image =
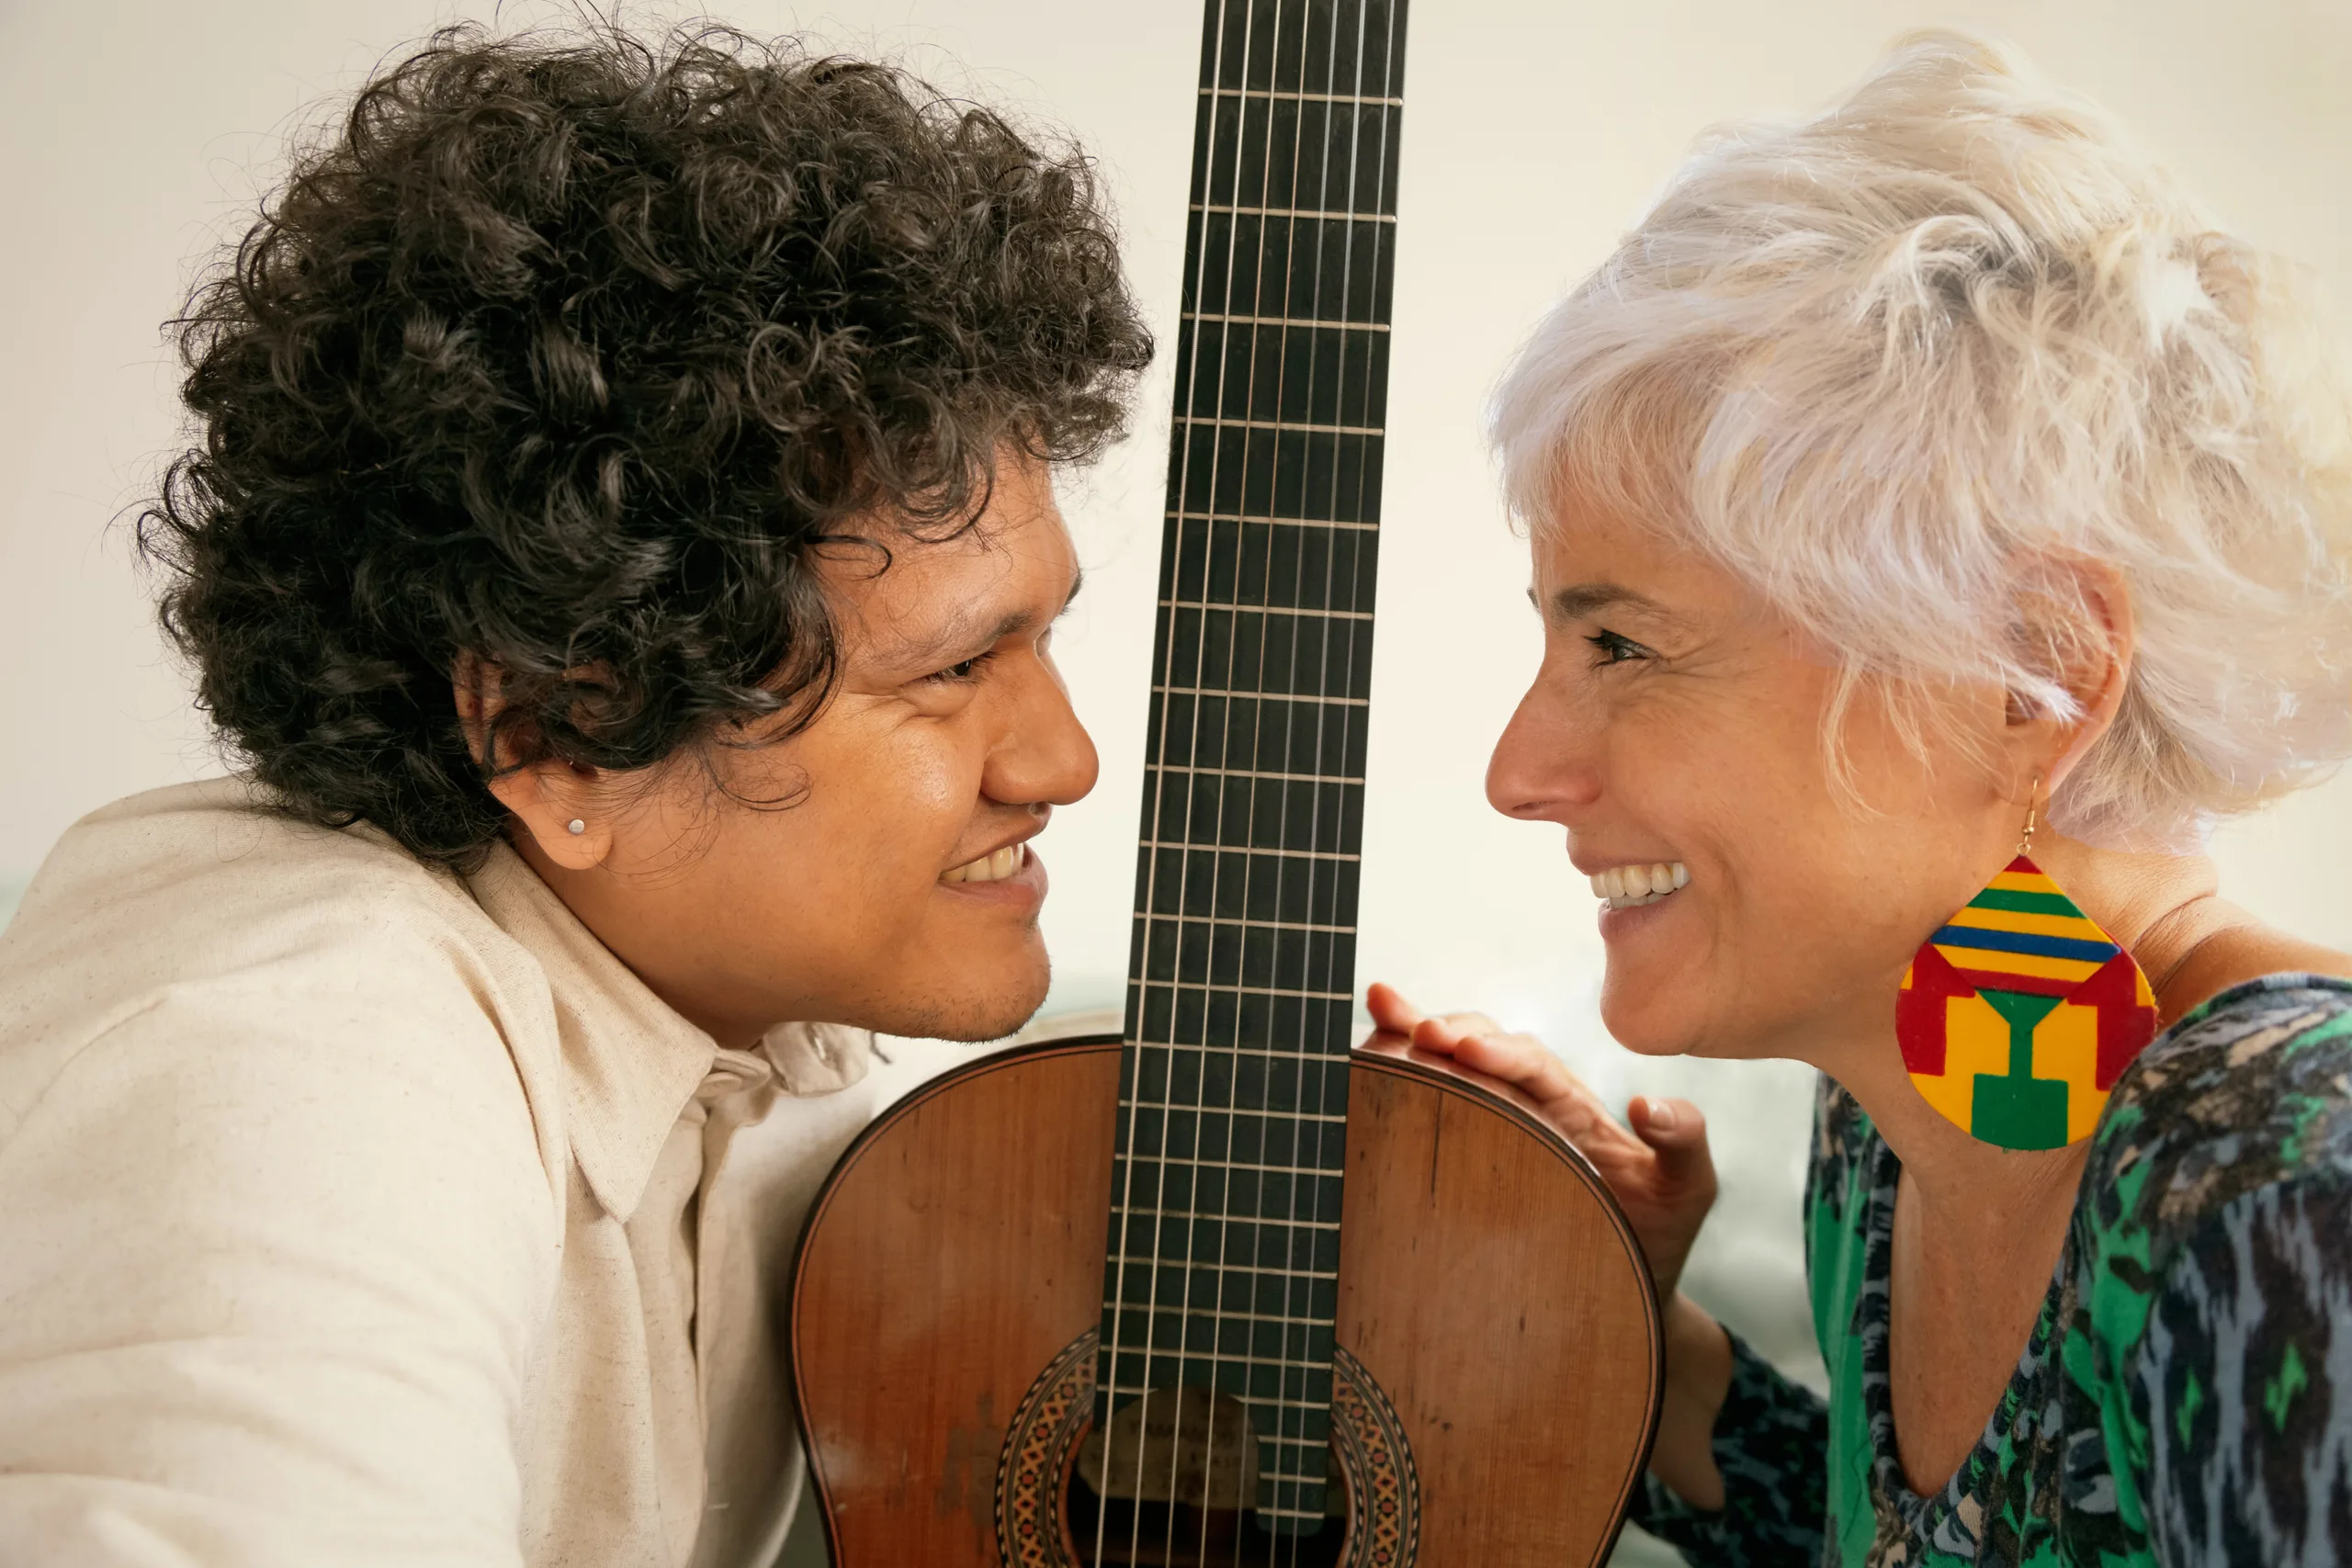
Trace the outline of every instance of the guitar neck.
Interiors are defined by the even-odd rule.
[[[1322,1517],[1342,1171],[1401,107],[1403,0],[1210,0],[1204,33],[1161,569],[1097,1415],[1152,1388],[1199,1383],[1247,1405],[1259,1438],[1261,1518],[1277,1528],[1309,1528]]]

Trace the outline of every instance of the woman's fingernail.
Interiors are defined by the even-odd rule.
[[[1648,1124],[1654,1131],[1671,1132],[1677,1124],[1677,1114],[1670,1102],[1648,1101]]]

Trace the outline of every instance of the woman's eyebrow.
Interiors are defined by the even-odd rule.
[[[1605,582],[1570,584],[1554,592],[1547,605],[1538,604],[1552,618],[1564,621],[1586,618],[1606,608],[1626,608],[1664,617],[1668,615],[1663,606],[1645,594],[1621,585]],[[1530,603],[1536,603],[1532,587],[1529,591]]]

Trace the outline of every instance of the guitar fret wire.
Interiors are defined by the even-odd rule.
[[[1211,611],[1307,616],[1317,616],[1328,619],[1371,621],[1374,617],[1372,612],[1304,609],[1213,602],[1201,600],[1160,599],[1158,603],[1159,607]]]
[[[1313,1167],[1261,1163],[1172,1155],[1117,1155],[1117,1160],[1129,1167],[1171,1166],[1298,1176],[1340,1178],[1344,1173],[1344,1150],[1337,1152],[1335,1165],[1329,1167]]]
[[[1140,910],[1132,912],[1136,919],[1180,924],[1195,924],[1306,932],[1310,933],[1352,935],[1357,933],[1356,926],[1255,919],[1245,917],[1225,917],[1178,913],[1161,914]]]
[[[1214,851],[1218,853],[1232,853],[1349,863],[1360,862],[1361,854],[1351,852],[1267,848],[1191,842],[1148,838],[1139,840],[1139,848],[1182,851],[1193,850]]]
[[[1268,208],[1210,203],[1193,203],[1188,209],[1199,213],[1332,221],[1396,223],[1396,215],[1384,212]]]
[[[1293,1314],[1264,1314],[1237,1310],[1219,1309],[1213,1312],[1200,1314],[1212,1317],[1220,1322],[1248,1322],[1273,1324],[1307,1329],[1313,1326]],[[1162,1310],[1178,1315],[1195,1316],[1195,1309],[1170,1307]],[[1114,1310],[1119,1303],[1106,1299],[1102,1304],[1104,1311]],[[1110,1349],[1133,1351],[1138,1348],[1112,1346]]]
[[[1385,437],[1385,426],[1349,425],[1234,418],[1218,415],[1179,414],[1173,416],[1174,423],[1243,429],[1280,431],[1372,437]]]
[[[1281,517],[1267,514],[1186,512],[1170,510],[1164,513],[1165,519],[1180,521],[1241,524],[1261,525],[1310,527],[1347,531],[1377,533],[1380,525],[1376,523],[1357,522],[1345,520]]]
[[[1275,694],[1292,700],[1368,708],[1370,699],[1363,697],[1299,693],[1276,694],[1261,691],[1244,691],[1228,688],[1154,684],[1152,694],[1227,698],[1259,698]]]
[[[1124,1209],[1114,1206],[1111,1213],[1114,1216],[1188,1220],[1215,1220],[1221,1224],[1245,1224],[1262,1227],[1276,1226],[1293,1230],[1339,1230],[1341,1224],[1340,1221],[1275,1219],[1256,1218],[1245,1214],[1193,1213],[1187,1211],[1167,1211],[1146,1209]]]
[[[1240,1263],[1219,1263],[1215,1265],[1219,1279],[1227,1274],[1251,1275],[1261,1279],[1317,1282],[1337,1282],[1337,1269],[1296,1269]],[[1109,1254],[1108,1262],[1126,1268],[1148,1269],[1156,1274],[1162,1269],[1196,1270],[1204,1260],[1171,1259],[1156,1256],[1132,1257],[1123,1253]],[[1195,1310],[1206,1313],[1214,1310],[1204,1308]]]
[[[1204,86],[1200,90],[1200,96],[1355,104],[1364,106],[1404,107],[1401,97],[1384,97],[1271,89],[1230,88]]]
[[[1138,1049],[1195,1051],[1223,1055],[1260,1056],[1288,1061],[1330,1064],[1351,1061],[1353,1053],[1352,1046],[1333,1050],[1312,1046],[1295,1049],[1280,1047],[1249,1047],[1191,1042],[1128,1041]]]
[[[1170,978],[1147,977],[1136,982],[1147,989],[1188,990],[1235,996],[1258,996],[1329,1001],[1353,1001],[1353,991],[1263,987]]]
[[[1348,1118],[1338,1113],[1266,1109],[1262,1110],[1238,1106],[1226,1107],[1181,1103],[1137,1098],[1130,1100],[1136,1109],[1171,1112],[1187,1111],[1226,1116],[1251,1116],[1270,1118],[1289,1122],[1343,1124]]]
[[[1389,323],[1352,321],[1340,319],[1277,317],[1191,310],[1180,310],[1180,320],[1256,326],[1388,333],[1392,330]]]
[[[1306,773],[1273,771],[1212,767],[1204,765],[1173,763],[1146,763],[1146,771],[1201,776],[1244,778],[1254,780],[1314,784],[1363,784],[1365,781],[1362,775]]]

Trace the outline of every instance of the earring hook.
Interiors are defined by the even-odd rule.
[[[2020,838],[2015,852],[2018,858],[2029,858],[2032,838],[2038,827],[2037,809],[2043,775],[2036,773],[2029,793],[2029,805]]]

